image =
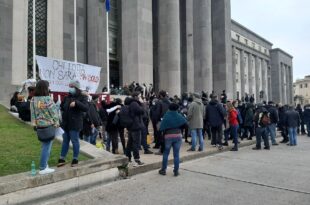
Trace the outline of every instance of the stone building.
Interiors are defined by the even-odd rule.
[[[295,105],[300,104],[303,106],[307,104],[310,104],[310,75],[306,76],[304,77],[306,78],[296,80],[296,81],[293,85],[294,93],[294,97]]]
[[[156,90],[165,89],[172,95],[184,92],[205,91],[210,92],[214,90],[218,95],[225,89],[229,98],[240,98],[246,94],[254,94],[256,98],[263,91],[263,99],[285,102],[292,102],[292,57],[279,49],[272,50],[272,44],[263,38],[231,19],[230,0],[111,0],[111,8],[108,25],[106,25],[105,5],[103,0],[77,0],[77,58],[78,62],[102,67],[100,90],[106,83],[107,74],[106,65],[108,52],[110,67],[110,82],[116,86],[128,84],[133,81],[141,83],[154,84]],[[11,94],[22,81],[32,76],[32,0],[0,0],[0,85],[2,89],[0,93],[0,101],[7,102]],[[54,1],[36,0],[36,49],[38,55],[74,61],[74,14],[73,0]],[[109,50],[106,45],[106,26],[109,26]],[[283,87],[288,91],[286,95],[281,95]]]

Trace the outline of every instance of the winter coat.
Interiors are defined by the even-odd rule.
[[[84,116],[83,129],[83,134],[87,136],[89,136],[90,135],[92,131],[92,126],[91,128],[92,123],[95,127],[98,127],[102,125],[101,119],[97,110],[97,107],[95,103],[93,102],[89,102],[89,109]]]
[[[308,104],[304,106],[304,110],[303,119],[305,123],[306,123],[310,122],[310,104]]]
[[[114,132],[118,130],[118,126],[117,125],[113,123],[113,121],[116,115],[116,113],[118,109],[114,110],[112,113],[111,111],[108,115],[108,118],[106,126],[106,131],[109,132]],[[121,105],[114,102],[113,102],[111,103],[107,106],[107,110],[108,109],[112,108],[118,105]]]
[[[130,131],[135,131],[142,130],[144,127],[143,120],[142,118],[144,114],[144,110],[140,102],[132,98],[126,98],[125,101],[125,105],[129,105],[129,108],[133,122],[132,126],[129,128],[127,129]]]
[[[285,124],[285,114],[287,110],[284,106],[282,107],[280,107],[279,110],[279,122],[278,123],[279,127],[287,126]]]
[[[164,131],[163,132],[167,130],[180,128],[181,127],[187,123],[186,119],[179,113],[176,111],[169,111],[171,110],[167,111],[163,118],[163,119],[160,125],[160,131]]]
[[[164,98],[159,100],[156,112],[159,113],[159,119],[157,119],[157,123],[159,120],[160,122],[166,112],[168,111],[169,106],[171,103],[168,98]]]
[[[205,118],[207,123],[212,127],[217,127],[223,125],[225,117],[226,117],[227,113],[222,104],[221,104],[216,100],[211,100],[209,104],[206,109],[206,114],[205,112],[206,117]]]
[[[59,126],[59,111],[50,96],[39,96],[33,98],[30,103],[31,117],[31,121],[32,125],[39,127],[47,127],[51,125],[58,126]]]
[[[285,114],[285,125],[290,128],[291,127],[295,128],[299,126],[300,124],[300,120],[299,113],[293,109],[289,109]]]
[[[270,122],[273,124],[277,124],[279,120],[279,117],[277,109],[273,106],[269,106],[267,109],[267,110],[270,114]]]
[[[267,125],[262,124],[261,120],[262,120],[263,115],[268,115],[269,118],[270,116],[270,115],[266,108],[262,107],[261,107],[257,108],[257,109],[255,113],[254,120],[255,125],[256,129],[258,127],[266,127]]]
[[[201,99],[197,99],[195,98],[193,102],[189,105],[188,113],[187,117],[190,130],[191,129],[202,129],[203,127],[203,122],[204,110],[204,106]]]
[[[86,112],[88,111],[89,107],[87,100],[88,98],[84,94],[74,95],[69,94],[70,95],[66,96],[60,106],[62,113],[62,120],[61,127],[66,131],[74,130],[75,131],[81,131],[83,128],[83,119]],[[75,102],[75,107],[70,107],[71,102]]]
[[[244,113],[243,124],[243,125],[247,127],[251,127],[253,126],[254,112],[254,105],[251,103],[247,103],[245,107]]]
[[[238,111],[235,109],[230,109],[228,112],[228,117],[229,125],[232,126],[237,126],[239,124],[238,121]]]

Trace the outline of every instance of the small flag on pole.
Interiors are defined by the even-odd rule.
[[[106,0],[105,2],[106,8],[106,12],[109,12],[110,10],[110,0]]]

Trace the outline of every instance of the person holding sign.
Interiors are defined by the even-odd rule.
[[[63,136],[63,140],[60,158],[58,162],[58,167],[64,166],[66,162],[65,163],[65,159],[69,149],[69,144],[71,140],[73,147],[73,159],[71,165],[73,167],[78,165],[78,159],[80,147],[79,134],[83,127],[83,117],[84,113],[88,111],[89,108],[87,100],[88,98],[87,96],[82,94],[79,81],[75,80],[70,82],[69,87],[69,95],[65,97],[63,101],[60,106],[62,113],[62,121],[61,126],[65,132],[64,132]]]

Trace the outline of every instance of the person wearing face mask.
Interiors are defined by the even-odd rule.
[[[70,82],[69,87],[69,95],[65,97],[63,101],[60,106],[62,113],[62,122],[61,126],[64,130],[62,147],[60,157],[58,161],[58,167],[64,166],[66,162],[65,159],[69,149],[69,144],[71,140],[73,147],[73,159],[71,165],[73,167],[78,165],[78,159],[80,147],[79,134],[83,127],[83,118],[84,114],[88,111],[89,107],[88,102],[88,97],[81,92],[79,81],[75,80]]]

